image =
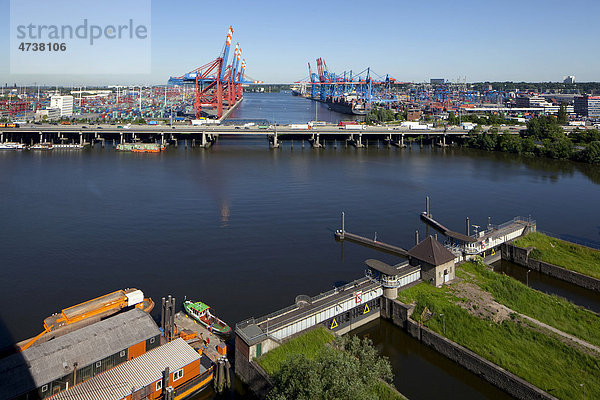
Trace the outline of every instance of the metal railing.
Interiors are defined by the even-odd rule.
[[[531,216],[526,217],[518,216],[510,220],[503,223],[499,225],[491,224],[487,225],[487,229],[471,234],[470,236],[476,239],[479,239],[479,235],[483,232],[483,236],[489,235],[497,231],[507,228],[516,223],[526,223],[527,225],[531,225],[536,224],[536,221],[531,218]]]
[[[258,325],[273,319],[278,318],[292,311],[298,310],[300,308],[295,304],[258,318],[249,318],[236,324],[236,332],[248,340],[252,340],[262,336],[271,337],[268,332],[263,332],[260,334],[249,338],[242,330],[252,324]],[[370,281],[367,277],[363,277],[354,281],[314,296],[310,298],[309,303],[313,304],[318,301],[328,297],[354,288]],[[275,325],[268,327],[268,330],[277,329],[288,324],[292,320],[297,319],[301,319],[301,316],[296,315],[292,317],[279,322]]]

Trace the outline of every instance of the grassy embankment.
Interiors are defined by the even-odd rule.
[[[409,289],[400,292],[398,299],[406,303],[417,302],[413,318],[419,320],[422,311],[426,306],[433,313],[433,317],[424,322],[425,326],[443,335],[443,322],[445,316],[445,336],[450,339],[557,397],[565,399],[581,398],[583,391],[581,384],[584,385],[587,398],[600,398],[600,382],[597,378],[600,374],[600,359],[586,354],[567,345],[555,338],[538,332],[528,324],[512,317],[499,323],[473,315],[458,305],[465,300],[456,296],[451,290],[452,286],[438,289],[424,282]]]
[[[316,359],[326,345],[334,340],[335,336],[329,331],[324,328],[320,327],[299,336],[268,352],[256,360],[261,367],[270,375],[272,376],[278,372],[284,363],[286,359],[302,354],[312,360]],[[381,400],[406,400],[405,397],[392,387],[383,381],[379,381],[373,388],[374,394]]]
[[[334,335],[324,328],[317,328],[297,337],[270,351],[257,359],[258,364],[271,376],[278,372],[286,358],[296,356],[303,353],[308,359],[315,359],[325,345],[335,339]]]
[[[471,263],[466,263],[457,268],[457,276],[467,281],[473,282],[486,291],[492,294],[495,300],[517,312],[524,314],[551,326],[600,347],[600,318],[597,314],[557,296],[547,294],[530,288],[518,281],[506,275],[496,273],[484,267]]]
[[[514,244],[520,247],[534,247],[535,249],[530,253],[530,257],[596,278],[600,280],[600,251],[581,246],[544,235],[535,231],[515,241]]]

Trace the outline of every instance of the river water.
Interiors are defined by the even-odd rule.
[[[2,278],[0,321],[8,329],[1,329],[0,347],[41,332],[44,318],[68,306],[121,288],[137,287],[157,301],[172,293],[180,305],[184,296],[208,302],[220,317],[231,323],[287,307],[299,293],[313,295],[362,276],[366,258],[376,258],[391,263],[399,259],[358,245],[337,243],[332,237],[344,210],[347,230],[399,245],[408,248],[414,243],[414,230],[426,231],[417,214],[423,211],[425,195],[431,196],[431,211],[436,218],[455,230],[463,230],[466,215],[473,224],[501,223],[518,215],[534,217],[540,229],[593,242],[600,242],[600,174],[597,167],[456,148],[444,149],[415,146],[405,149],[304,148],[284,142],[280,149],[270,151],[266,139],[222,138],[212,149],[171,148],[160,154],[117,153],[111,148],[96,148],[78,152],[0,152],[0,271]],[[277,94],[249,94],[237,112],[253,116],[251,105],[264,102],[281,103],[274,119],[284,121],[288,109],[308,100]],[[453,368],[461,371],[457,387],[488,387],[484,390],[456,389],[455,396],[496,398],[491,386],[453,364]],[[421,395],[411,389],[415,382],[400,379],[403,369],[394,360],[397,387],[412,398],[427,398],[425,388]],[[408,338],[378,342],[390,354],[400,354]],[[452,375],[439,359],[432,363],[441,375]],[[371,337],[388,337],[391,328],[383,326]],[[425,360],[414,362],[418,354],[405,362],[417,369]],[[291,122],[314,120],[309,110],[304,116]],[[600,304],[597,294],[587,294],[591,303]],[[422,387],[430,384],[423,373]],[[159,306],[152,315],[159,316]]]

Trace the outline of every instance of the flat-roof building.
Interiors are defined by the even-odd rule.
[[[44,399],[68,389],[116,366],[139,356],[160,345],[160,330],[150,315],[137,308],[74,331],[54,339],[31,347],[0,360],[0,399]]]
[[[582,96],[575,96],[574,101],[574,111],[577,115],[593,118],[600,118],[600,96],[594,96],[584,95]]]
[[[90,400],[101,399],[105,400],[138,399],[162,399],[166,389],[171,386],[174,390],[173,398],[183,397],[194,393],[202,389],[211,381],[213,373],[212,361],[205,355],[201,356],[180,337],[173,341],[165,344],[134,359],[120,365],[66,391],[55,396],[51,400],[69,400],[73,399]]]

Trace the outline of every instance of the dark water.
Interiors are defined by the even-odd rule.
[[[514,263],[505,260],[501,260],[493,265],[494,269],[498,272],[504,273],[530,286],[530,287],[543,292],[556,295],[567,299],[575,304],[582,306],[595,312],[600,314],[600,293],[577,286],[541,273],[537,271],[532,270],[528,273],[528,269]]]
[[[298,123],[302,124],[311,121],[323,121],[332,123],[336,123],[341,120],[347,120],[356,119],[356,116],[339,113],[329,110],[326,104],[291,95],[289,91],[279,93],[245,93],[243,101],[240,106],[229,115],[228,119],[265,119],[272,123],[287,124]]]
[[[430,195],[432,215],[450,227],[460,231],[467,215],[473,224],[500,223],[517,215],[533,215],[540,229],[593,241],[600,240],[599,169],[570,162],[520,158],[471,150],[426,148],[398,149],[304,149],[284,143],[280,150],[269,150],[266,139],[222,139],[210,150],[171,148],[161,154],[118,153],[110,148],[71,152],[0,152],[0,272],[2,277],[0,319],[10,331],[0,338],[0,346],[40,333],[43,319],[61,309],[120,288],[137,287],[156,300],[171,293],[180,304],[184,296],[204,301],[213,306],[217,314],[232,324],[248,317],[260,316],[291,304],[297,294],[316,294],[363,275],[365,258],[377,258],[391,263],[397,259],[357,245],[336,243],[333,238],[341,210],[346,211],[346,229],[355,232],[407,247],[413,244],[415,230],[426,232],[417,215],[424,209],[424,197]],[[281,112],[274,117],[283,121],[290,103],[310,101],[289,96],[281,100]]]
[[[412,400],[429,399],[455,399],[459,398],[464,400],[479,399],[512,399],[508,394],[491,385],[481,378],[458,365],[410,336],[402,330],[386,320],[379,319],[351,332],[360,337],[369,337],[382,355],[388,357],[392,365],[394,373],[394,385],[408,398]]]

